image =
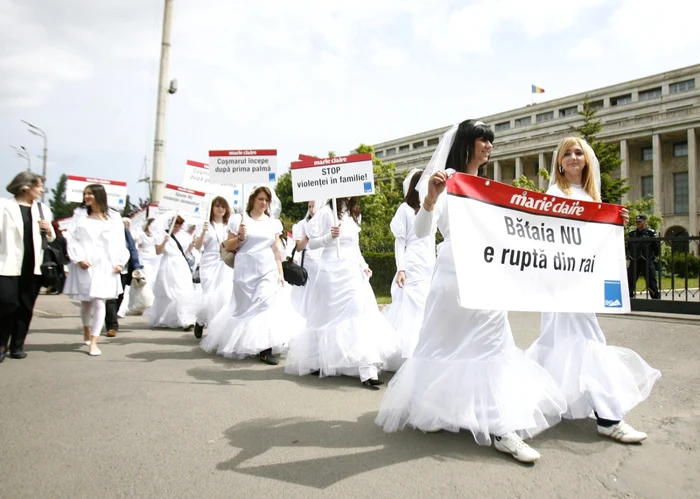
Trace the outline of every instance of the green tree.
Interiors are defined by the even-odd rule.
[[[635,220],[638,215],[643,214],[647,216],[647,225],[654,230],[658,232],[660,230],[663,220],[661,215],[655,214],[653,209],[655,202],[653,198],[645,197],[632,202],[627,203],[626,207],[629,211],[629,223],[628,221],[627,231],[630,231],[636,228],[636,224]]]
[[[596,118],[597,110],[591,106],[588,96],[584,97],[583,109],[579,113],[583,118],[583,123],[577,127],[572,127],[572,130],[587,141],[593,149],[597,157],[600,164],[601,186],[601,201],[611,203],[620,203],[622,195],[626,193],[631,187],[626,185],[628,179],[624,178],[618,179],[613,176],[613,172],[619,168],[622,162],[617,146],[599,141],[596,137],[603,128],[601,121]]]
[[[536,186],[535,182],[524,175],[521,175],[521,177],[517,179],[513,180],[512,185],[520,188],[541,193],[546,192],[547,188],[540,188]],[[548,182],[550,178],[549,172],[545,169],[541,169],[538,171],[538,175],[544,178]]]
[[[138,207],[131,204],[130,196],[127,194],[122,212],[122,216],[125,217],[129,217],[138,211]]]
[[[67,175],[62,174],[59,179],[55,187],[51,191],[53,198],[49,202],[54,219],[59,219],[71,217],[75,208],[80,204],[78,203],[69,203],[66,199],[66,193]]]

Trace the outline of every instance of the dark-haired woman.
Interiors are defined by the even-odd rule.
[[[306,329],[291,341],[285,371],[290,374],[301,375],[317,373],[321,376],[345,375],[359,377],[364,386],[376,391],[382,383],[378,378],[378,373],[389,361],[397,356],[399,349],[398,339],[387,319],[379,312],[375,298],[368,280],[372,273],[360,252],[359,243],[360,221],[360,209],[356,198],[339,198],[337,202],[337,213],[333,213],[330,201],[316,214],[307,228],[310,249],[321,248],[315,282],[308,292],[306,307]]]
[[[227,225],[231,214],[229,205],[225,198],[218,196],[212,200],[209,220],[199,227],[194,239],[194,247],[201,252],[201,259],[199,265],[200,278],[202,291],[198,298],[200,303],[199,309],[197,313],[197,322],[194,329],[195,337],[201,338],[204,327],[218,312],[231,302],[233,290],[233,269],[227,266],[220,257],[221,244],[227,239],[228,233]]]
[[[492,149],[493,133],[484,123],[468,120],[452,128],[443,137],[419,183],[419,191],[424,200],[415,220],[414,229],[418,237],[430,236],[434,223],[445,238],[439,249],[418,343],[411,358],[407,359],[392,380],[384,397],[376,422],[387,431],[396,431],[407,425],[426,431],[465,429],[472,432],[478,444],[490,446],[493,434],[496,449],[524,462],[533,462],[540,458],[539,453],[523,442],[522,437],[531,437],[559,421],[566,408],[566,401],[553,379],[541,366],[527,358],[515,344],[506,311],[468,309],[460,305],[454,259],[461,256],[453,254],[445,188],[450,174],[447,169],[474,175],[487,163]]]
[[[45,233],[49,242],[56,237],[51,225],[52,215],[48,206],[39,201],[44,192],[43,177],[29,171],[19,173],[6,188],[14,197],[0,199],[0,363],[7,357],[9,341],[9,357],[16,359],[24,359],[27,355],[23,350],[26,337],[33,313],[33,308],[41,286],[41,265],[43,261],[42,239],[41,232]]]
[[[414,230],[414,222],[420,207],[419,193],[416,188],[423,170],[412,170],[406,178],[404,186],[405,200],[399,207],[389,226],[395,238],[395,256],[397,271],[391,289],[392,303],[384,309],[384,313],[401,339],[401,359],[410,358],[415,348],[422,323],[426,300],[430,289],[430,282],[435,263],[435,226],[431,230],[429,236],[421,238],[417,237]]]
[[[176,216],[171,234],[165,234],[160,243],[155,246],[156,255],[163,255],[153,289],[154,297],[153,305],[142,314],[149,318],[150,327],[181,328],[189,332],[194,326],[196,315],[195,289],[192,280],[192,274],[185,254],[189,251],[188,241],[190,237],[182,237],[184,220],[181,216]]]
[[[272,365],[278,364],[277,355],[286,352],[289,340],[302,326],[303,320],[292,307],[289,292],[285,287],[282,271],[279,236],[282,231],[282,225],[278,218],[280,213],[281,205],[271,189],[265,185],[254,187],[248,199],[245,212],[234,216],[229,224],[230,234],[224,244],[229,251],[235,251],[235,270],[233,280],[233,299],[228,307],[221,310],[210,322],[207,336],[201,341],[201,346],[205,351],[214,352],[225,357],[239,359],[256,355],[262,362]]]
[[[75,210],[67,239],[69,256],[71,264],[64,291],[72,299],[81,302],[81,315],[84,331],[84,340],[89,346],[89,356],[99,356],[101,352],[97,345],[105,321],[106,301],[117,298],[123,291],[121,273],[130,256],[126,245],[124,228],[120,214],[108,207],[107,195],[103,186],[99,184],[90,184],[83,191],[83,205]]]

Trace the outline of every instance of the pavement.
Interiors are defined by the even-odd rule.
[[[565,421],[529,442],[543,455],[534,466],[521,464],[491,448],[477,446],[469,432],[426,434],[409,429],[388,435],[373,423],[385,389],[372,393],[352,378],[291,377],[284,374],[284,362],[273,368],[256,360],[232,361],[201,352],[192,333],[149,329],[142,317],[124,317],[118,337],[102,339],[102,357],[90,358],[83,343],[78,307],[64,296],[40,296],[23,360],[7,359],[0,367],[0,470],[0,499],[38,498],[434,498],[471,497],[508,498],[700,498],[700,324],[696,317],[665,317],[648,314],[598,317],[610,344],[632,348],[663,374],[649,399],[628,414],[627,422],[650,435],[642,445],[625,446],[597,436],[594,420]],[[511,324],[519,346],[527,347],[539,333],[539,313],[510,313]]]

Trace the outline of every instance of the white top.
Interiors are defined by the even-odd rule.
[[[313,250],[320,249],[320,261],[338,261],[338,242],[331,236],[331,228],[336,224],[331,206],[325,205],[314,216],[306,228],[309,239],[308,247]],[[340,258],[356,258],[362,270],[368,267],[360,252],[359,245],[359,235],[361,228],[358,222],[354,220],[348,211],[344,209],[338,221],[340,232],[339,240]]]
[[[220,258],[220,250],[221,244],[225,241],[228,236],[229,230],[226,224],[222,223],[210,222],[209,227],[204,237],[203,243],[200,251],[202,255],[200,265],[205,266],[216,264]],[[195,238],[199,238],[203,230],[203,225],[198,227]]]
[[[19,203],[14,197],[0,199],[0,276],[17,276],[21,275],[24,252],[24,223]],[[40,219],[38,206],[39,202],[33,202],[31,207],[32,223],[32,231],[35,260],[34,275],[41,275],[40,267],[43,262],[43,255],[41,233],[38,223]],[[52,219],[52,213],[49,207],[42,203],[42,208],[45,219],[50,223]],[[51,236],[46,239],[51,242],[56,238],[53,229]]]
[[[553,183],[547,190],[546,194],[553,195],[560,197],[567,198],[575,200],[590,201],[595,201],[583,188],[581,185],[574,184],[570,184],[571,195],[565,193],[558,185]]]
[[[399,207],[390,224],[390,228],[395,237],[395,255],[397,271],[405,271],[407,266],[407,251],[410,252],[409,259],[413,259],[417,256],[428,265],[433,265],[435,260],[435,231],[433,226],[430,234],[426,237],[421,238],[416,235],[414,228],[414,224],[416,217],[416,212],[407,203],[402,203]]]

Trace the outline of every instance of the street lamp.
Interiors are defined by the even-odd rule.
[[[20,148],[10,145],[11,148],[16,152],[18,156],[23,158],[27,160],[28,162],[28,166],[27,170],[31,172],[31,161],[30,156],[28,152],[24,146],[20,146]]]
[[[44,179],[44,184],[46,184],[47,168],[47,138],[45,132],[39,128],[24,120],[20,120],[24,123],[30,127],[28,131],[33,134],[43,138],[44,139],[43,156],[43,161],[42,176]],[[42,203],[44,200],[45,193],[42,197]]]

